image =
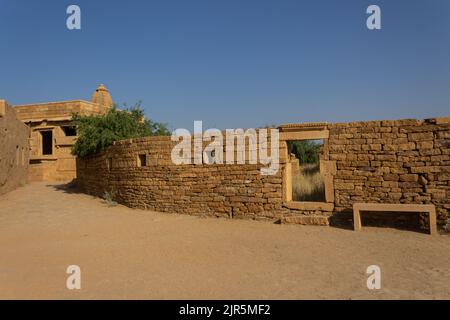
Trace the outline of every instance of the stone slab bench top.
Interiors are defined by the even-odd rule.
[[[392,212],[413,213],[429,213],[429,230],[431,235],[437,234],[436,214],[435,205],[415,204],[394,204],[372,203],[354,203],[353,205],[354,231],[361,231],[361,218],[360,211]]]

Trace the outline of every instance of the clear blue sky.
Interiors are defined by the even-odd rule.
[[[289,122],[366,120],[371,119],[420,118],[450,115],[450,0],[303,0],[161,0],[157,1],[57,0],[46,1],[0,0],[0,97],[16,104],[75,99],[89,99],[97,84],[104,83],[111,93],[115,102],[132,104],[141,99],[148,116],[158,121],[168,122],[172,128],[184,127],[192,130],[193,120],[204,120],[204,126],[221,128],[252,127]],[[66,27],[66,7],[77,3],[82,9],[82,31],[69,31]],[[380,5],[382,12],[382,30],[372,32],[366,28],[366,8],[371,4]]]

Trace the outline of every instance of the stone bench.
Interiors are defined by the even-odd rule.
[[[431,235],[437,234],[436,215],[435,205],[409,204],[393,204],[371,203],[353,203],[353,209],[354,231],[361,231],[361,211],[382,212],[390,212],[413,213],[429,213],[429,231]]]

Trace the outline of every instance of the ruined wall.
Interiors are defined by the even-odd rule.
[[[47,181],[51,182],[64,181],[70,181],[76,177],[76,172],[75,157],[71,154],[71,150],[76,140],[76,137],[70,136],[66,136],[62,128],[65,126],[72,126],[72,114],[77,113],[84,115],[98,115],[106,113],[111,107],[87,101],[77,100],[67,101],[43,103],[24,105],[16,105],[14,108],[18,118],[30,126],[31,130],[30,145],[30,163],[28,179],[30,182],[39,181]],[[45,131],[52,131],[52,154],[48,155],[42,155],[42,138],[41,133]]]
[[[30,165],[28,175],[29,182],[44,181],[54,182],[61,181],[68,181],[73,180],[76,176],[76,163],[75,156],[71,155],[72,146],[75,144],[76,136],[66,136],[62,127],[73,125],[70,121],[47,121],[45,122],[30,122]],[[41,132],[48,131],[52,132],[52,148],[53,150],[51,155],[42,155],[42,137]]]
[[[421,204],[433,204],[437,207],[438,224],[443,225],[449,216],[450,208],[450,117],[426,121],[410,120],[358,122],[333,124],[329,126],[330,133],[329,140],[329,158],[336,161],[337,172],[334,177],[335,207],[335,212],[350,211],[354,202],[410,203]]]
[[[149,137],[118,142],[101,154],[84,159],[77,159],[77,180],[79,185],[88,192],[102,197],[105,191],[110,192],[116,201],[132,207],[142,208],[165,212],[172,212],[196,215],[208,215],[230,217],[242,217],[268,219],[279,217],[282,203],[282,186],[281,169],[277,175],[267,176],[261,175],[260,166],[255,164],[235,165],[173,165],[171,158],[171,151],[175,143],[171,142],[169,137]],[[147,154],[147,167],[137,167],[138,154]]]
[[[79,100],[75,100],[71,101],[52,102],[24,105],[14,105],[17,114],[17,118],[27,123],[31,122],[52,121],[56,121],[71,120],[73,113],[78,113],[82,115],[101,114],[105,113],[110,109],[108,107],[87,101]]]
[[[410,120],[361,122],[328,124],[324,129],[329,137],[324,139],[324,148],[322,157],[324,170],[329,179],[331,194],[327,203],[297,202],[286,200],[285,175],[288,159],[286,143],[280,143],[280,160],[282,164],[277,174],[272,176],[263,176],[260,172],[260,165],[173,165],[170,155],[174,143],[167,137],[152,137],[118,142],[100,154],[84,159],[77,159],[77,181],[86,192],[101,196],[107,191],[114,195],[115,200],[129,206],[166,212],[246,218],[279,220],[297,223],[327,225],[330,218],[352,209],[352,204],[356,202],[367,202],[435,204],[438,212],[438,224],[443,225],[448,217],[450,209],[450,120],[441,118],[427,121]],[[138,167],[138,154],[147,154],[147,167]],[[310,136],[310,131],[304,136]]]
[[[29,129],[27,126],[17,119],[14,109],[9,106],[5,100],[0,100],[0,194],[3,194],[23,185],[27,182],[27,172],[29,157],[29,149],[28,145]]]

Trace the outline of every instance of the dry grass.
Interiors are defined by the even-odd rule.
[[[293,176],[292,182],[293,198],[294,201],[325,201],[324,187],[324,183],[322,175],[320,173],[320,169],[319,164],[305,164],[300,167],[300,172]]]
[[[444,230],[450,232],[450,218],[448,218],[444,227]]]

